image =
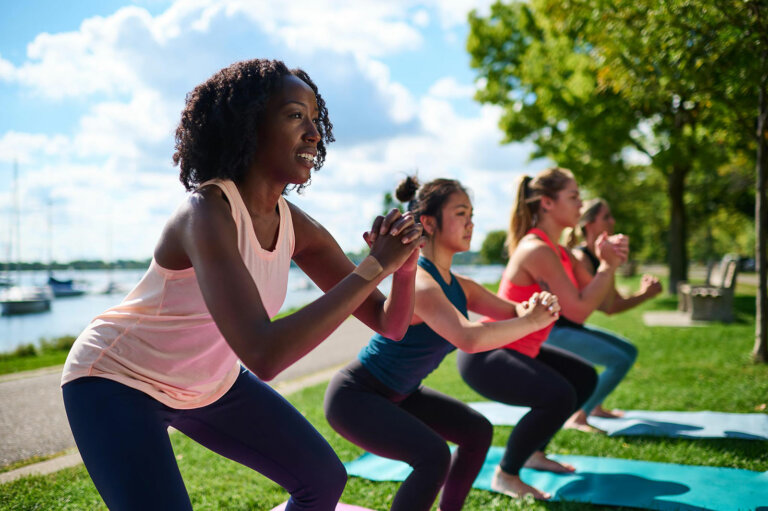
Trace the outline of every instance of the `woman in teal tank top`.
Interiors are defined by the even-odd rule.
[[[484,417],[459,400],[423,386],[421,381],[439,365],[446,355],[457,348],[472,352],[494,349],[549,324],[557,318],[559,307],[556,298],[548,293],[538,294],[522,305],[498,297],[477,283],[450,271],[453,255],[469,249],[473,228],[471,203],[465,189],[456,180],[438,179],[419,187],[416,179],[408,177],[398,188],[397,196],[422,224],[429,241],[422,248],[416,275],[416,303],[411,324],[401,341],[375,334],[357,359],[335,375],[325,393],[325,414],[331,426],[349,441],[375,454],[408,463],[414,468],[393,499],[391,510],[429,510],[441,489],[440,511],[455,511],[461,508],[484,461],[492,436],[492,426]],[[493,323],[484,323],[467,319],[469,310],[501,320]],[[448,440],[458,446],[452,455],[449,449]]]

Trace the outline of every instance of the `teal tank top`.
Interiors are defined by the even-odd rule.
[[[364,367],[374,375],[379,381],[399,393],[408,394],[418,389],[421,381],[439,365],[446,355],[457,348],[437,334],[425,323],[409,326],[403,340],[396,341],[377,334],[373,335],[367,346],[360,351],[358,357]],[[434,264],[424,257],[420,257],[417,264],[429,273],[438,283],[446,296],[461,314],[468,318],[466,297],[457,279],[451,273],[451,284],[446,284]]]

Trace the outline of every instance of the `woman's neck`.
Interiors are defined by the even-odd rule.
[[[562,234],[564,227],[559,225],[552,221],[551,221],[549,217],[543,217],[534,227],[539,229],[545,233],[552,243],[558,243]]]
[[[438,270],[440,274],[446,282],[450,282],[450,270],[454,253],[454,252],[436,244],[431,239],[421,250],[421,255],[432,262]]]
[[[284,187],[281,183],[271,183],[264,179],[254,178],[247,174],[245,179],[236,185],[247,208],[252,217],[268,217],[274,215],[279,198],[282,194]]]

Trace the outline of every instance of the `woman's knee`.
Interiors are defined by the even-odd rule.
[[[335,455],[332,459],[327,459],[324,464],[312,471],[312,477],[299,487],[291,491],[292,498],[300,509],[307,509],[330,508],[340,499],[347,481],[347,475],[345,467]]]
[[[434,480],[434,482],[442,484],[447,476],[450,467],[451,453],[447,443],[441,440],[435,439],[434,441],[426,442],[422,445],[417,453],[415,453],[409,463],[413,468],[415,472],[419,472],[422,477]]]
[[[481,449],[486,449],[491,445],[493,434],[493,426],[486,417],[478,413],[473,413],[466,423],[466,432],[458,443],[460,446],[465,447]]]

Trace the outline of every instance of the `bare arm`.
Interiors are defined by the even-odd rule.
[[[611,302],[601,305],[600,310],[608,314],[614,314],[628,310],[652,298],[660,293],[664,289],[656,277],[649,275],[643,275],[640,288],[637,292],[627,297],[622,296],[615,288]]]
[[[348,259],[332,236],[321,226],[297,207],[291,205],[297,240],[301,237],[302,241],[301,245],[297,244],[294,260],[299,266],[323,291],[327,292],[354,269],[354,264]],[[414,307],[414,282],[418,252],[416,247],[401,267],[394,272],[390,294],[386,298],[376,287],[354,312],[355,316],[372,329],[386,337],[397,340],[401,339],[407,330]],[[402,217],[398,210],[394,210],[386,217],[377,217],[371,231],[376,231],[376,235],[365,233],[366,242],[372,238],[371,246],[381,236],[382,230],[401,239],[406,244],[418,243],[421,233],[421,226],[414,223],[409,215]]]
[[[416,305],[414,319],[423,321],[439,335],[458,348],[469,353],[481,352],[502,347],[517,339],[544,328],[556,319],[559,308],[556,298],[547,293],[535,297],[535,304],[530,307],[523,316],[494,322],[473,322],[464,317],[451,303],[431,276],[419,268],[416,283]]]
[[[502,320],[517,317],[516,308],[519,304],[494,294],[482,285],[469,278],[454,274],[460,283],[467,299],[467,306],[468,310],[472,311],[497,320]]]
[[[218,192],[193,193],[184,210],[179,214],[178,225],[171,233],[178,241],[194,267],[204,300],[216,324],[226,340],[243,363],[262,379],[269,380],[310,351],[323,340],[363,303],[384,277],[402,265],[416,247],[418,243],[404,244],[394,236],[382,236],[372,250],[385,270],[377,277],[370,281],[350,272],[353,264],[339,260],[347,273],[323,296],[292,315],[273,321],[268,317],[258,290],[242,260],[237,247],[236,228],[228,205]],[[297,245],[301,236],[305,236],[319,228],[314,224],[297,233]],[[306,247],[314,247],[309,251],[322,256],[325,252],[310,242]],[[314,234],[320,238],[324,238],[324,234]]]
[[[516,263],[543,289],[555,294],[559,299],[563,315],[574,322],[583,323],[591,313],[599,307],[613,287],[613,278],[616,269],[621,262],[621,257],[605,246],[603,250],[606,259],[602,259],[594,277],[590,276],[583,266],[573,261],[574,274],[580,287],[578,289],[567,275],[557,255],[544,243],[535,239],[527,239],[518,248],[519,253],[515,253]]]

